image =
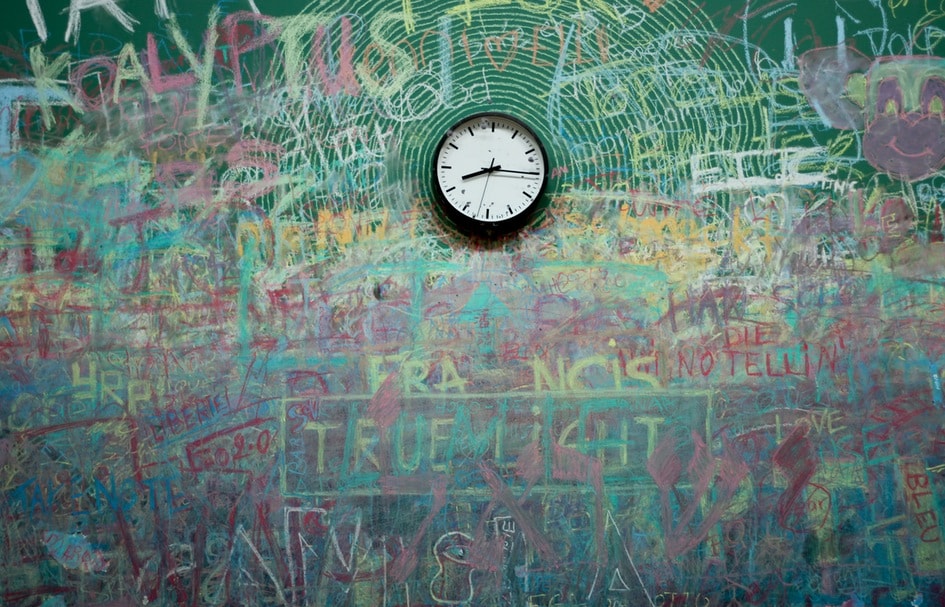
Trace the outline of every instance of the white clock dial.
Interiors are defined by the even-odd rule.
[[[433,171],[438,200],[448,215],[463,227],[499,230],[520,224],[533,209],[542,194],[547,180],[547,158],[540,140],[528,127],[511,116],[495,113],[473,115],[459,122],[446,133],[436,150]]]

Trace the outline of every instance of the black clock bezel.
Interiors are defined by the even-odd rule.
[[[523,228],[534,219],[535,212],[540,205],[548,183],[550,171],[547,152],[543,141],[531,127],[521,119],[509,113],[498,111],[483,111],[466,115],[447,128],[434,148],[431,165],[434,197],[437,209],[442,213],[452,226],[462,233],[469,236],[496,237],[505,235]],[[485,117],[494,117],[513,122],[535,141],[542,158],[543,170],[539,187],[532,200],[522,212],[513,217],[493,222],[474,219],[462,213],[447,201],[437,174],[437,162],[441,151],[447,140],[461,125]]]

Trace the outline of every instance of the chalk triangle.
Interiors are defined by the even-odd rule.
[[[624,580],[619,568],[615,568],[609,588],[610,591],[619,592],[629,592],[630,588]]]

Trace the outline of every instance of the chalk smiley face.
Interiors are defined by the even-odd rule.
[[[869,62],[863,55],[851,49],[828,48],[808,51],[799,60],[801,86],[811,105],[830,127],[847,130],[863,130],[863,155],[874,168],[896,179],[911,182],[931,177],[945,166],[945,58],[930,56],[882,57]],[[843,87],[836,86],[836,82],[845,82]]]
[[[868,74],[867,118],[863,143],[864,154],[873,166],[900,180],[913,181],[931,176],[945,166],[945,60],[922,57],[875,63]]]

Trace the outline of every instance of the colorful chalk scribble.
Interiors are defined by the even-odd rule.
[[[788,2],[662,0],[230,1],[11,0],[0,66],[0,605],[568,606],[572,607],[891,606],[945,605],[945,5],[921,0]],[[525,231],[494,243],[459,237],[432,212],[429,157],[442,131],[462,115],[486,109],[510,112],[529,122],[545,141],[553,172],[542,214]]]

